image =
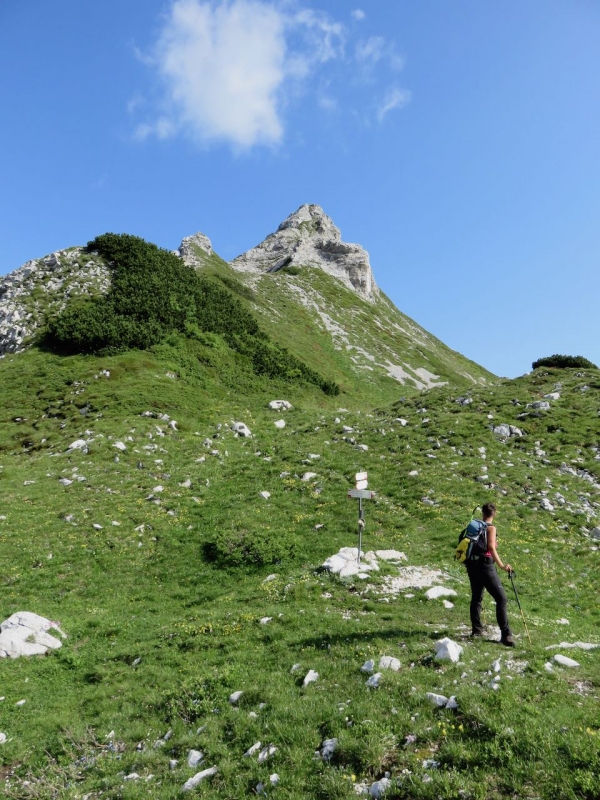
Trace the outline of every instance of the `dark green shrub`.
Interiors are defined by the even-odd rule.
[[[289,381],[304,381],[318,385],[326,394],[339,394],[339,387],[333,381],[328,381],[291,354],[271,341],[260,328],[255,318],[233,294],[195,271],[170,252],[135,236],[107,233],[88,243],[87,252],[97,252],[107,261],[111,270],[111,288],[106,296],[90,301],[73,300],[49,325],[46,342],[50,348],[63,353],[113,353],[129,349],[146,349],[163,341],[174,331],[202,341],[204,335],[218,335],[234,350],[245,356],[256,374]],[[242,285],[230,279],[236,290]]]
[[[282,563],[292,558],[295,554],[296,547],[294,542],[286,539],[282,536],[274,536],[268,532],[243,528],[217,530],[213,539],[205,544],[203,549],[205,558],[209,561],[214,562],[218,565],[235,567],[252,565],[257,567]]]
[[[532,367],[534,370],[541,367],[568,368],[575,368],[598,369],[598,367],[590,361],[582,356],[571,356],[555,354],[551,356],[543,358],[533,362]]]

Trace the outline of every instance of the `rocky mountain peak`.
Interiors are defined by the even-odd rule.
[[[184,238],[182,241],[177,253],[189,266],[200,267],[204,265],[199,258],[195,248],[199,248],[209,256],[212,255],[213,251],[211,240],[202,231],[195,234]]]
[[[287,266],[306,267],[318,267],[342,281],[366,299],[371,299],[377,291],[367,252],[359,244],[349,244],[342,241],[340,231],[319,205],[304,204],[282,222],[275,233],[271,234],[259,245],[234,259],[231,263],[232,268],[247,272],[276,272]]]

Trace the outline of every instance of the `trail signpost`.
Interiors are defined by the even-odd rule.
[[[376,493],[368,490],[368,476],[367,471],[356,473],[355,478],[355,488],[348,491],[348,498],[358,499],[359,503],[358,512],[358,549],[357,562],[360,564],[362,545],[362,534],[365,527],[364,511],[363,506],[363,500],[375,499]]]

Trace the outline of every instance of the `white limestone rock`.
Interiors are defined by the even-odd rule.
[[[457,596],[457,592],[455,590],[442,586],[433,586],[424,594],[428,600],[440,599],[438,598],[444,597]]]
[[[378,291],[370,266],[368,253],[359,245],[342,243],[340,231],[319,205],[303,205],[280,225],[276,232],[270,235],[259,245],[234,259],[231,263],[232,268],[245,272],[274,273],[287,266],[306,267],[317,267],[332,275],[365,298],[370,300]]]
[[[380,683],[383,676],[381,672],[377,672],[366,680],[366,686],[370,688],[379,688]]]
[[[240,436],[243,437],[251,437],[252,435],[250,430],[245,423],[241,422],[234,422],[231,426],[232,430]]]
[[[391,787],[391,782],[390,778],[384,777],[376,781],[372,784],[369,789],[369,793],[370,797],[375,798],[383,798],[385,794]]]
[[[369,674],[373,673],[374,669],[374,661],[373,659],[369,659],[363,664],[360,671]]]
[[[204,234],[200,232],[184,238],[181,243],[179,249],[179,257],[188,265],[196,268],[204,266],[203,254],[209,256],[213,254],[213,250],[211,240]],[[202,253],[197,252],[196,248],[200,249]]]
[[[383,561],[389,561],[393,562],[406,561],[407,557],[404,553],[396,550],[375,550],[375,556],[379,559]]]
[[[274,424],[276,428],[281,429],[285,428],[286,424],[285,420],[281,419],[282,420],[276,420]]]
[[[204,758],[204,754],[200,751],[195,750],[191,749],[188,754],[187,760],[188,766],[193,768],[197,766]]]
[[[554,661],[562,666],[573,668],[579,667],[581,665],[577,661],[561,654],[556,654],[552,657]]]
[[[59,638],[49,635],[48,630],[54,630],[64,637],[65,635],[57,623],[49,620],[34,613],[25,611],[17,612],[0,624],[0,658],[8,657],[17,658],[21,656],[44,655],[50,650],[57,649],[63,645]]]
[[[195,788],[204,780],[217,774],[218,770],[216,766],[212,767],[197,773],[184,784],[181,791],[186,792],[190,791]]]
[[[443,661],[447,660],[456,663],[459,661],[463,651],[462,647],[448,637],[445,637],[434,643],[435,654],[435,661]]]
[[[239,690],[234,692],[229,696],[229,703],[232,705],[237,705],[238,702],[243,694],[243,690]]]
[[[110,286],[110,271],[99,257],[82,259],[84,248],[77,247],[55,252],[43,258],[31,260],[13,272],[0,278],[0,356],[24,350],[30,343],[34,334],[43,322],[46,315],[53,316],[63,310],[69,297],[107,292]],[[34,310],[27,301],[34,291],[40,294],[41,303],[35,304],[44,309],[44,313]]]
[[[273,755],[274,755],[278,748],[273,745],[268,745],[262,749],[258,756],[258,763],[263,763],[269,759]]]
[[[449,700],[446,696],[432,692],[427,692],[426,697],[432,704],[442,708],[445,708]]]
[[[312,472],[308,471],[309,472],[305,472],[302,476],[301,479],[303,482],[307,482],[316,477],[317,477],[317,473]]]
[[[274,400],[269,402],[269,408],[273,410],[283,411],[292,409],[293,408],[292,404],[288,401],[284,400]]]
[[[378,666],[379,670],[385,669],[389,669],[392,671],[396,672],[400,670],[401,665],[400,661],[396,658],[391,656],[381,656]]]
[[[311,669],[310,669],[306,675],[303,681],[303,688],[317,681],[319,677],[319,673]]]

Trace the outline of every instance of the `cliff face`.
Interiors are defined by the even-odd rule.
[[[360,245],[342,242],[340,231],[319,205],[303,205],[280,224],[276,232],[270,235],[259,245],[234,259],[230,264],[234,269],[245,272],[276,272],[287,266],[304,267],[316,266],[340,280],[364,298],[370,300],[377,294],[378,290],[373,277],[368,254]]]

